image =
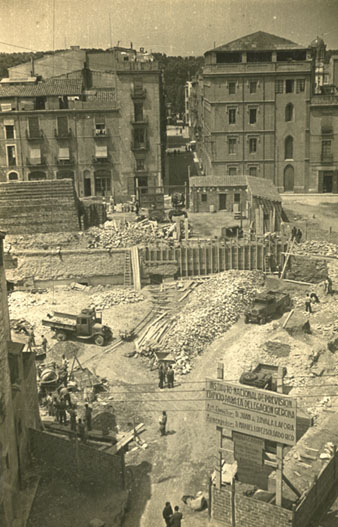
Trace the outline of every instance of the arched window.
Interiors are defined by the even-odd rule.
[[[58,179],[70,179],[74,180],[74,172],[70,170],[62,170],[57,172],[56,177]]]
[[[293,137],[291,136],[287,136],[285,139],[285,159],[293,159]]]
[[[11,181],[15,181],[19,179],[18,174],[17,172],[10,172],[8,175],[8,180]]]
[[[31,181],[40,180],[44,180],[46,179],[46,175],[45,172],[39,171],[33,171],[35,172],[31,172],[28,176],[28,180]]]
[[[292,103],[290,103],[286,105],[285,110],[285,121],[292,121],[293,119],[294,107]]]

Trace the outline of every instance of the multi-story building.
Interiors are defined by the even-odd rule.
[[[308,188],[309,170],[309,102],[311,94],[312,76],[312,54],[311,49],[282,38],[262,32],[257,32],[206,52],[203,72],[200,83],[201,101],[202,108],[197,125],[201,127],[199,150],[202,165],[206,174],[219,175],[247,174],[269,179],[282,191],[302,191]]]
[[[134,194],[137,186],[157,186],[161,184],[164,165],[165,137],[165,117],[161,71],[153,58],[142,49],[138,52],[131,48],[116,48],[103,52],[87,52],[76,47],[69,50],[45,56],[40,59],[9,68],[9,77],[0,81],[0,181],[72,178],[79,196],[101,195],[113,195],[118,200],[123,200]]]
[[[35,358],[34,353],[22,352],[24,345],[11,340],[7,295],[7,289],[3,261],[3,242],[4,234],[0,232],[0,526],[10,527],[19,510],[20,490],[24,487],[25,473],[30,462],[29,445],[29,428],[37,428],[40,422],[36,382]]]

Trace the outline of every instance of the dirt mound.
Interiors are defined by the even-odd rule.
[[[276,357],[285,357],[289,356],[291,350],[291,346],[289,344],[283,343],[277,340],[273,340],[275,341],[266,341],[263,346],[264,351],[275,356]]]
[[[61,359],[63,354],[68,360],[73,359],[75,354],[78,356],[81,355],[82,351],[82,346],[73,342],[69,341],[65,341],[63,342],[59,342],[54,345],[51,349],[51,353],[57,358]]]

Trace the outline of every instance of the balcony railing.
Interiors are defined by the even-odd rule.
[[[71,137],[72,136],[72,132],[71,129],[69,129],[66,131],[60,131],[56,129],[55,128],[54,133],[56,138],[59,139],[67,139]]]
[[[46,158],[43,156],[42,155],[40,159],[32,159],[27,157],[26,160],[26,164],[29,166],[46,166],[47,164]]]
[[[42,140],[43,138],[43,134],[42,130],[32,131],[26,129],[26,137],[28,141],[33,141]]]
[[[73,157],[71,156],[70,155],[69,159],[63,159],[55,158],[56,160],[56,164],[59,166],[67,166],[75,164],[73,163],[75,162]]]
[[[98,165],[107,164],[111,162],[110,157],[108,154],[106,157],[99,157],[93,156],[92,160],[93,164]]]
[[[322,153],[321,156],[321,162],[326,163],[333,163],[333,154],[331,153]]]
[[[109,134],[108,129],[98,129],[94,128],[93,130],[93,134],[95,138],[107,138]]]
[[[145,151],[149,150],[149,141],[147,140],[141,143],[134,141],[132,141],[131,146],[131,150],[134,151]]]

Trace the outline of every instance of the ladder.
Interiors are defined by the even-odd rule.
[[[125,253],[124,270],[124,286],[129,287],[133,286],[132,285],[132,281],[131,262],[130,252],[128,249]]]

